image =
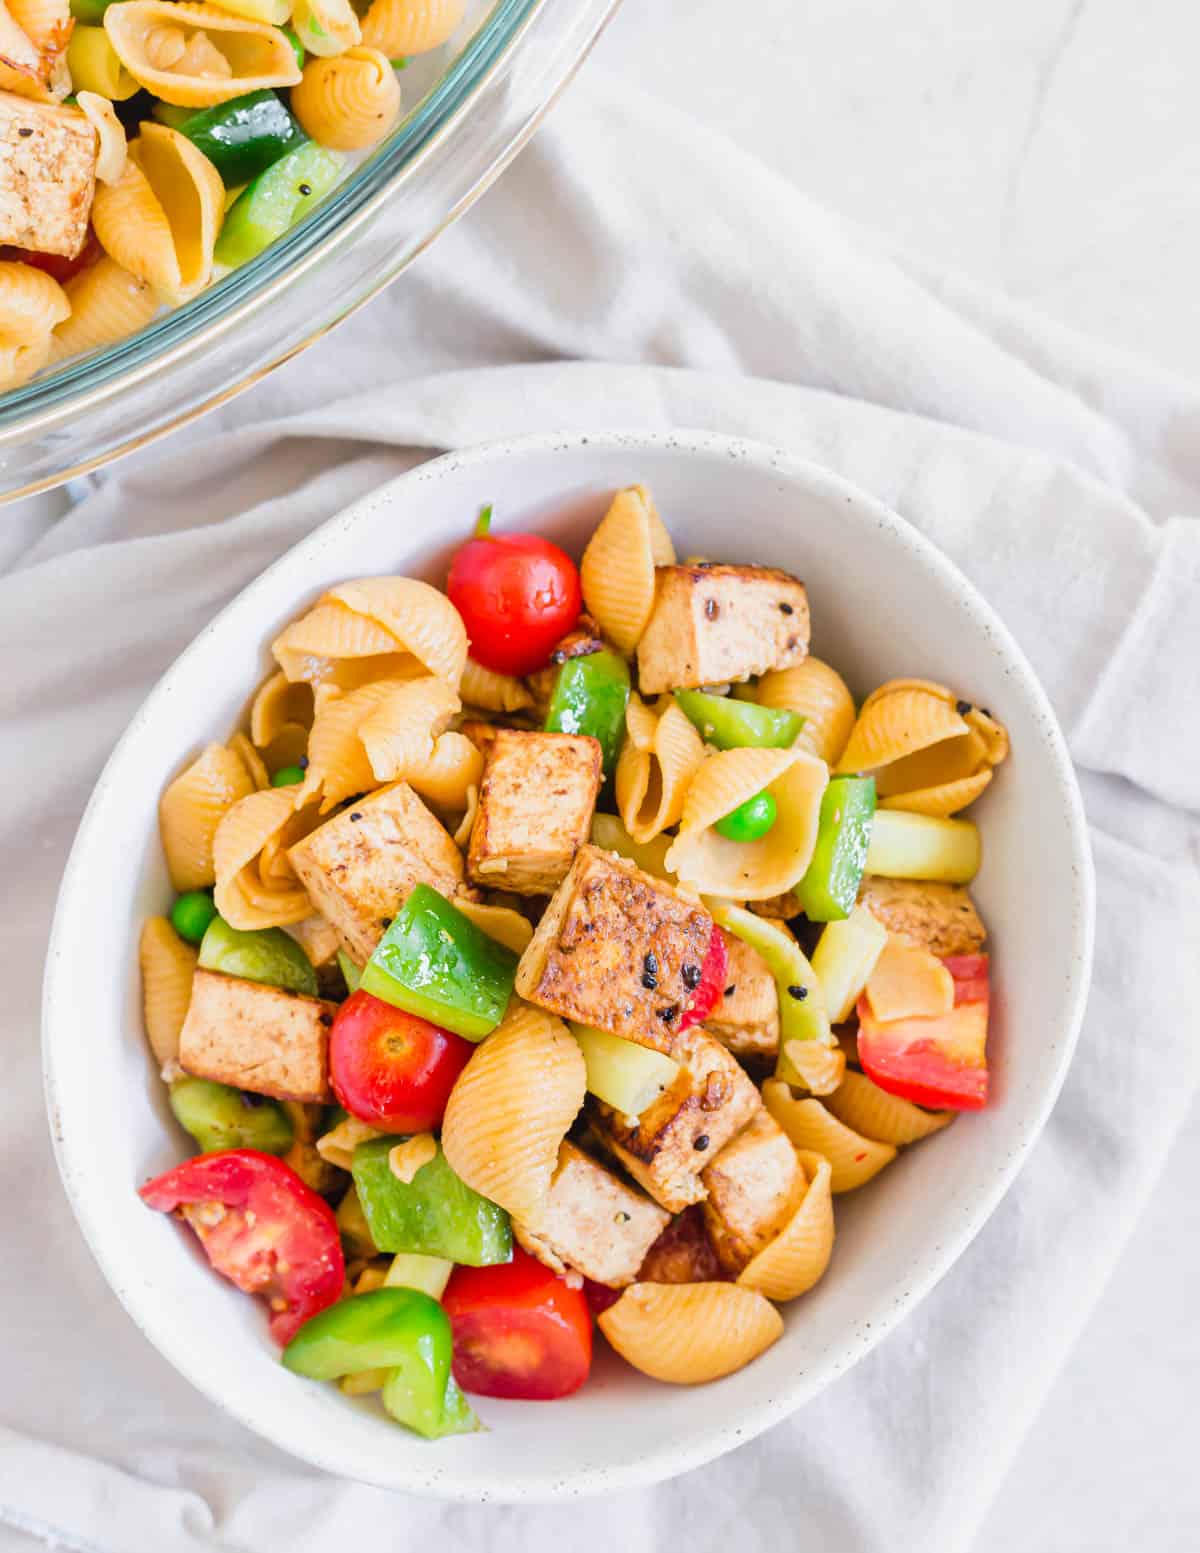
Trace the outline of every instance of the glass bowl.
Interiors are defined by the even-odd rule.
[[[138,334],[111,347],[72,359],[0,399],[0,502],[41,491],[140,446],[234,396],[321,336],[388,284],[488,187],[525,143],[618,6],[620,0],[496,0],[470,8],[460,49],[447,63],[446,51],[413,62],[401,80],[407,94],[423,92],[390,137],[300,223],[275,244],[180,308],[164,313]]]

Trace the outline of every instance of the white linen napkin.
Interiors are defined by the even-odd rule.
[[[868,1553],[966,1549],[1029,1422],[1112,1268],[1198,1083],[1196,1043],[1179,1011],[1200,1007],[1200,632],[1199,417],[1192,392],[957,281],[889,255],[723,144],[599,79],[582,84],[504,181],[402,282],[349,325],[214,417],[115,470],[0,576],[3,1006],[0,1189],[8,1206],[0,1306],[8,1360],[0,1410],[0,1523],[86,1553],[324,1553],[332,1547],[546,1551],[566,1540],[577,1553],[776,1546]],[[1076,1062],[1043,1140],[991,1223],[927,1302],[868,1359],[769,1436],[678,1482],[585,1505],[532,1509],[449,1507],[387,1494],[315,1473],[248,1434],[191,1390],[139,1336],[91,1263],[58,1185],[42,1110],[37,1033],[40,969],[58,877],[83,805],[104,758],[154,679],[220,606],[284,548],[368,488],[439,450],[537,428],[717,429],[770,441],[836,470],[897,508],[956,560],[997,606],[1044,680],[1082,774],[1099,879],[1096,979]]]

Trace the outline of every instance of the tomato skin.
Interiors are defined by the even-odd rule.
[[[73,258],[16,247],[0,247],[0,259],[26,263],[45,272],[61,284],[88,268],[102,257],[103,250],[90,227],[82,251]]]
[[[431,1130],[441,1123],[451,1089],[475,1048],[467,1040],[359,989],[340,1006],[330,1033],[330,1078],[336,1099],[351,1115],[383,1131],[411,1133]]]
[[[484,667],[503,674],[522,676],[545,667],[556,644],[574,627],[582,608],[580,581],[574,562],[559,547],[536,535],[517,534],[475,537],[462,546],[453,558],[446,592],[464,620],[473,658]]]
[[[266,1298],[271,1308],[269,1327],[272,1338],[283,1347],[309,1318],[341,1298],[345,1280],[345,1266],[337,1223],[330,1207],[279,1158],[251,1149],[231,1149],[198,1156],[146,1183],[138,1193],[156,1211],[179,1213],[197,1234],[214,1269],[244,1291]]]
[[[441,1301],[450,1318],[454,1337],[453,1376],[464,1391],[501,1398],[546,1401],[568,1396],[584,1384],[591,1369],[592,1323],[584,1290],[574,1289],[519,1247],[514,1247],[512,1262],[480,1268],[456,1266]]]
[[[858,1057],[864,1072],[880,1089],[931,1109],[978,1110],[987,1104],[989,1077],[986,1056],[990,992],[988,955],[948,957],[944,961],[955,981],[955,1005],[948,1013],[937,1017],[880,1021],[875,1019],[865,994],[859,1001]]]
[[[692,995],[690,1003],[681,1016],[678,1027],[681,1032],[701,1023],[707,1019],[724,993],[728,967],[728,955],[726,942],[721,929],[714,925],[712,937],[701,970],[701,977]]]

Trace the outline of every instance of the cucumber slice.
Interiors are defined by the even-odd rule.
[[[335,184],[344,167],[345,157],[307,141],[281,158],[252,181],[228,212],[216,245],[214,257],[221,264],[234,268],[256,256],[297,222]]]
[[[866,984],[887,941],[887,931],[865,906],[855,906],[847,918],[831,922],[824,928],[810,962],[821,984],[831,1023],[839,1024],[848,1018]]]
[[[936,881],[968,885],[978,873],[982,857],[981,837],[977,826],[971,821],[943,818],[883,808],[876,810],[866,860],[865,873],[891,878]]]
[[[236,930],[219,915],[211,922],[200,945],[198,964],[200,968],[251,981],[276,986],[288,991],[314,997],[318,995],[317,973],[298,943],[280,928],[249,931]]]
[[[637,1117],[671,1085],[679,1071],[679,1064],[666,1055],[603,1031],[572,1023],[571,1028],[583,1053],[587,1070],[587,1089],[623,1115]]]

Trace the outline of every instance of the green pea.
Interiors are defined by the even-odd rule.
[[[179,936],[188,942],[197,944],[201,942],[210,923],[218,914],[210,892],[202,890],[185,892],[177,897],[171,909],[170,918],[172,925]]]
[[[301,767],[297,765],[280,768],[271,776],[271,786],[278,788],[301,784],[305,778],[305,773]]]
[[[775,798],[765,790],[747,800],[715,823],[714,830],[727,839],[738,842],[749,842],[757,840],[769,833],[777,819],[777,807]]]
[[[177,1119],[205,1153],[230,1148],[253,1148],[276,1155],[285,1154],[292,1145],[294,1132],[292,1123],[281,1105],[275,1101],[215,1082],[198,1078],[185,1078],[175,1083],[170,1090],[170,1104]]]

